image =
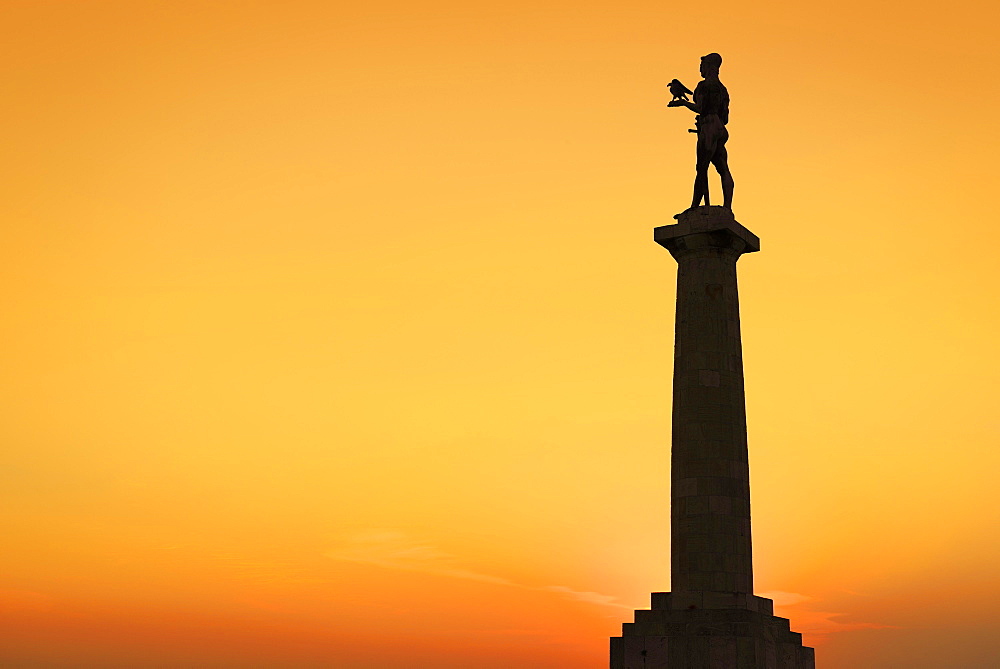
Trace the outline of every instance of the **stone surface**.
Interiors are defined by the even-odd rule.
[[[653,593],[651,610],[636,610],[634,623],[623,623],[623,636],[611,638],[611,669],[726,669],[730,668],[767,669],[815,669],[814,649],[803,646],[800,634],[790,630],[788,619],[773,616],[771,599],[733,593]]]
[[[736,221],[729,210],[718,207],[703,207],[680,214],[677,224],[655,229],[654,239],[670,251],[678,263],[671,457],[671,583],[674,591],[752,593],[749,474],[736,264],[742,253],[759,250],[759,239]]]
[[[634,623],[624,623],[622,636],[611,639],[611,669],[680,669],[738,667],[793,669],[814,667],[813,650],[802,646],[801,635],[789,630],[788,620],[774,616],[771,601],[753,595],[748,452],[736,263],[742,254],[759,251],[759,238],[737,222],[730,211],[721,207],[697,207],[676,216],[678,223],[654,229],[654,240],[668,250],[678,263],[671,453],[671,593],[653,593],[651,611],[636,611]]]

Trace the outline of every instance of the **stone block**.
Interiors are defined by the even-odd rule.
[[[692,497],[685,497],[678,501],[683,502],[682,506],[685,514],[691,516],[705,514],[709,514],[709,498],[704,496],[694,496]]]
[[[767,640],[764,645],[765,653],[765,665],[766,669],[778,669],[778,662],[776,645],[773,641]]]
[[[666,636],[654,636],[652,637],[647,637],[645,646],[646,654],[644,658],[645,663],[636,667],[636,669],[648,669],[648,667],[667,666],[669,659],[669,643],[670,637]]]
[[[710,662],[711,669],[736,669],[738,665],[738,649],[736,637],[711,637],[709,642]]]
[[[755,604],[755,610],[766,615],[773,615],[773,600],[764,597],[754,596]]]
[[[673,593],[671,603],[673,610],[685,610],[700,609],[704,608],[704,591],[698,591],[694,592],[686,591]]]
[[[625,637],[611,637],[610,642],[610,669],[625,669]]]
[[[651,608],[657,610],[671,610],[671,592],[655,592],[651,594]]]
[[[712,669],[711,660],[711,652],[710,648],[711,638],[706,634],[700,634],[696,633],[688,638],[688,650],[687,665],[693,669]]]
[[[698,381],[700,385],[711,387],[720,387],[721,381],[721,377],[718,371],[707,369],[699,370],[699,376]]]
[[[646,666],[646,641],[647,637],[639,636],[635,637],[625,637],[624,665],[626,669],[636,669]]]
[[[698,478],[691,477],[691,478],[680,479],[672,482],[671,487],[671,493],[672,497],[684,497],[698,495]]]
[[[737,667],[740,669],[757,669],[755,649],[755,640],[750,636],[737,638],[737,650],[738,654]]]
[[[709,609],[725,609],[730,608],[745,607],[746,603],[746,595],[733,592],[707,592],[703,594],[704,608]]]

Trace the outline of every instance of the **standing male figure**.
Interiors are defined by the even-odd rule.
[[[729,93],[719,79],[722,57],[715,52],[701,58],[700,72],[703,78],[693,92],[694,101],[673,100],[667,105],[673,107],[684,106],[696,112],[697,144],[697,159],[692,208],[698,207],[703,199],[706,206],[710,205],[708,187],[708,166],[713,164],[721,177],[723,196],[723,206],[731,211],[734,183],[729,169],[726,145],[729,135],[726,125],[729,119]]]

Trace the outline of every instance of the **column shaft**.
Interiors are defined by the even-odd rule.
[[[671,589],[676,595],[685,592],[753,593],[752,576],[749,477],[744,387],[736,263],[742,253],[753,250],[749,239],[714,220],[725,214],[712,207],[704,218],[664,239],[658,238],[678,262],[673,393],[671,473]]]

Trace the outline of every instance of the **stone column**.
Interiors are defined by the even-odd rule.
[[[748,454],[736,263],[742,254],[759,251],[759,239],[736,221],[728,209],[707,206],[690,209],[677,217],[678,223],[654,229],[654,241],[667,248],[678,263],[671,456],[671,592],[652,593],[651,609],[635,611],[635,622],[623,624],[622,637],[611,637],[611,669],[815,669],[813,650],[802,646],[801,635],[790,630],[788,620],[774,616],[771,600],[753,595]]]
[[[749,474],[745,402],[736,264],[741,254],[760,250],[758,238],[734,220],[731,213],[720,207],[704,207],[683,213],[676,224],[655,229],[654,240],[669,250],[678,263],[674,361],[671,469],[671,581],[674,600],[682,597],[700,608],[704,605],[702,593],[752,594]]]

